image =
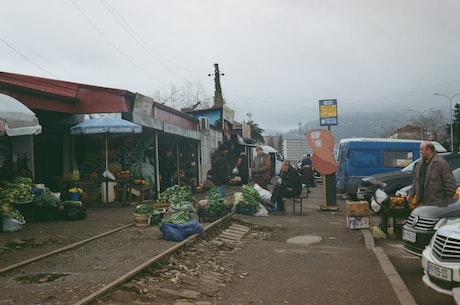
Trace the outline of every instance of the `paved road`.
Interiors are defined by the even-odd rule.
[[[454,305],[455,303],[452,297],[441,294],[426,286],[422,281],[423,271],[421,265],[421,258],[410,254],[403,250],[402,241],[399,237],[393,237],[387,240],[376,241],[376,246],[383,248],[411,293],[416,301],[418,305],[435,305],[439,304],[448,305]]]

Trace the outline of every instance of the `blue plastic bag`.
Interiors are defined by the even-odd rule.
[[[203,227],[195,220],[191,220],[190,222],[184,224],[180,224],[164,223],[160,226],[160,230],[163,234],[165,240],[172,241],[182,241],[195,234],[201,233],[203,231]]]

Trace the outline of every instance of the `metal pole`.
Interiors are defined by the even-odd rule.
[[[451,97],[448,96],[444,94],[434,93],[434,95],[442,96],[446,97],[449,101],[450,109],[450,120],[451,118],[450,127],[450,131],[451,149],[452,153],[454,150],[453,132],[453,121],[452,106],[452,102],[453,98],[459,95],[460,95],[460,93],[455,94]]]

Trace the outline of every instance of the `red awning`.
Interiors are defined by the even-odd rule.
[[[127,90],[101,87],[69,82],[19,74],[0,72],[0,91],[14,97],[31,109],[36,109],[59,112],[79,114],[86,113],[103,113],[126,112],[132,112],[135,94]]]

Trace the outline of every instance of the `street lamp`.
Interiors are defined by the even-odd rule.
[[[453,134],[453,121],[452,106],[452,102],[453,98],[459,95],[460,95],[460,93],[455,94],[451,97],[448,96],[444,94],[434,93],[434,95],[442,96],[446,97],[449,101],[450,105],[450,114],[451,122],[450,126],[451,140],[451,149],[452,153],[454,151]]]
[[[424,138],[424,118],[423,113],[427,112],[425,111],[430,111],[434,109],[431,107],[422,111],[419,111],[415,109],[408,109],[408,111],[410,111],[417,112],[420,116],[421,122],[420,126],[421,134],[421,139],[423,142]]]

